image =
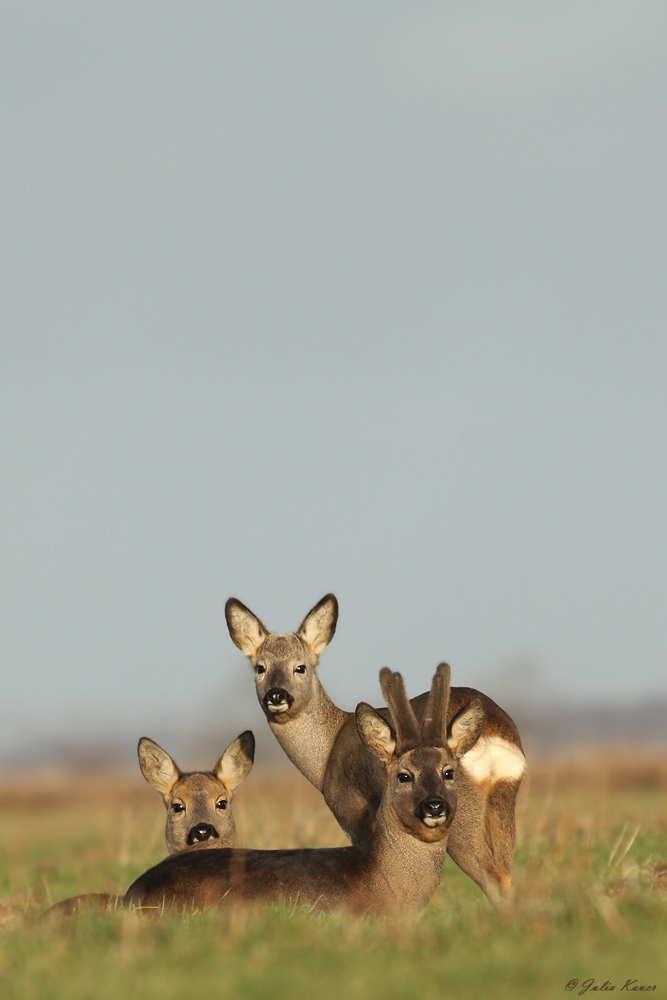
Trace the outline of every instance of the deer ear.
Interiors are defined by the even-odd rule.
[[[390,727],[380,715],[366,703],[358,704],[355,713],[355,718],[358,732],[361,740],[368,750],[382,761],[387,766],[395,753],[396,741]]]
[[[336,628],[338,613],[338,603],[336,597],[332,594],[326,594],[311,610],[304,619],[299,628],[297,634],[305,643],[309,645],[317,656],[321,654],[333,637]]]
[[[237,647],[245,654],[250,657],[254,656],[269,634],[262,622],[244,605],[234,597],[227,599],[225,607],[225,615],[230,636]]]
[[[217,779],[226,785],[231,792],[240,784],[251,770],[254,760],[255,742],[253,732],[245,731],[228,747],[213,769],[213,773]]]
[[[138,755],[141,771],[146,780],[166,798],[177,781],[181,777],[182,773],[171,757],[157,744],[148,738],[142,736],[138,745]]]
[[[479,738],[483,729],[485,718],[485,709],[480,697],[474,696],[466,707],[455,716],[450,725],[450,735],[447,740],[448,747],[456,758],[460,758],[472,748]]]

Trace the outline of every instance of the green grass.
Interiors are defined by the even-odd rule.
[[[615,775],[610,759],[595,762],[553,763],[535,768],[520,797],[516,874],[518,901],[511,915],[497,915],[467,877],[448,860],[439,892],[419,918],[364,919],[271,909],[259,913],[231,910],[149,919],[128,912],[86,913],[54,925],[36,919],[49,902],[77,892],[120,890],[163,855],[161,806],[150,790],[119,779],[112,785],[100,778],[85,781],[0,787],[3,798],[0,881],[4,920],[0,934],[0,1000],[173,1000],[193,997],[349,1000],[377,996],[387,1000],[490,997],[503,998],[578,996],[586,980],[614,983],[618,995],[628,978],[667,994],[667,766],[661,758]],[[316,793],[296,775],[270,779],[252,776],[234,803],[240,843],[261,847],[344,843],[342,836]],[[565,986],[575,978],[579,984],[569,992]]]

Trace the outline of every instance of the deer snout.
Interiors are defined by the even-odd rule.
[[[283,712],[287,710],[292,706],[294,699],[285,689],[277,688],[271,688],[265,695],[263,700],[266,707],[270,712],[275,713]]]
[[[188,835],[187,844],[191,846],[196,843],[203,842],[212,839],[218,839],[219,835],[217,831],[211,824],[201,823],[191,829]]]
[[[443,825],[450,818],[451,812],[451,806],[443,798],[431,798],[422,802],[418,810],[418,816],[426,825],[431,827]]]

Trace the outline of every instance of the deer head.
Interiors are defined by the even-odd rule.
[[[149,738],[142,737],[138,746],[139,762],[144,778],[161,793],[167,812],[166,841],[168,852],[174,853],[198,843],[209,842],[209,846],[232,847],[235,842],[235,828],[231,805],[235,789],[248,774],[253,765],[255,740],[252,732],[246,731],[233,741],[210,772],[183,773],[167,752]]]
[[[328,594],[311,609],[296,632],[283,636],[269,632],[260,620],[248,608],[235,598],[231,598],[226,602],[225,613],[230,636],[239,649],[249,657],[254,670],[257,697],[270,723],[283,723],[296,717],[309,703],[320,687],[315,669],[320,655],[334,636],[338,613],[338,604],[334,594]]]
[[[393,728],[369,705],[362,703],[356,708],[356,722],[360,738],[369,751],[382,761],[386,769],[387,781],[381,809],[385,818],[420,840],[431,843],[446,838],[457,808],[457,773],[459,760],[477,741],[484,723],[484,709],[480,699],[476,696],[455,716],[448,730],[447,719],[450,685],[450,667],[443,662],[436,670],[428,698],[423,723],[420,725],[408,700],[401,675],[386,668],[380,672],[381,687],[391,714]]]

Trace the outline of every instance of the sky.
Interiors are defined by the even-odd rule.
[[[253,698],[252,674],[225,630],[223,602],[234,594],[279,633],[292,631],[321,596],[332,590],[341,602],[338,631],[319,672],[336,703],[350,710],[361,699],[380,703],[378,671],[384,664],[403,671],[410,694],[425,690],[439,660],[451,662],[454,683],[480,687],[502,704],[518,697],[597,703],[667,697],[665,602],[667,554],[666,117],[665,4],[592,0],[333,4],[163,0],[5,0],[0,9],[2,249],[0,423],[3,487],[0,502],[2,712],[0,762],[47,759],[61,743],[85,745],[112,734],[132,748],[141,734],[186,749],[204,725],[218,725],[224,746],[243,728],[266,726]]]

